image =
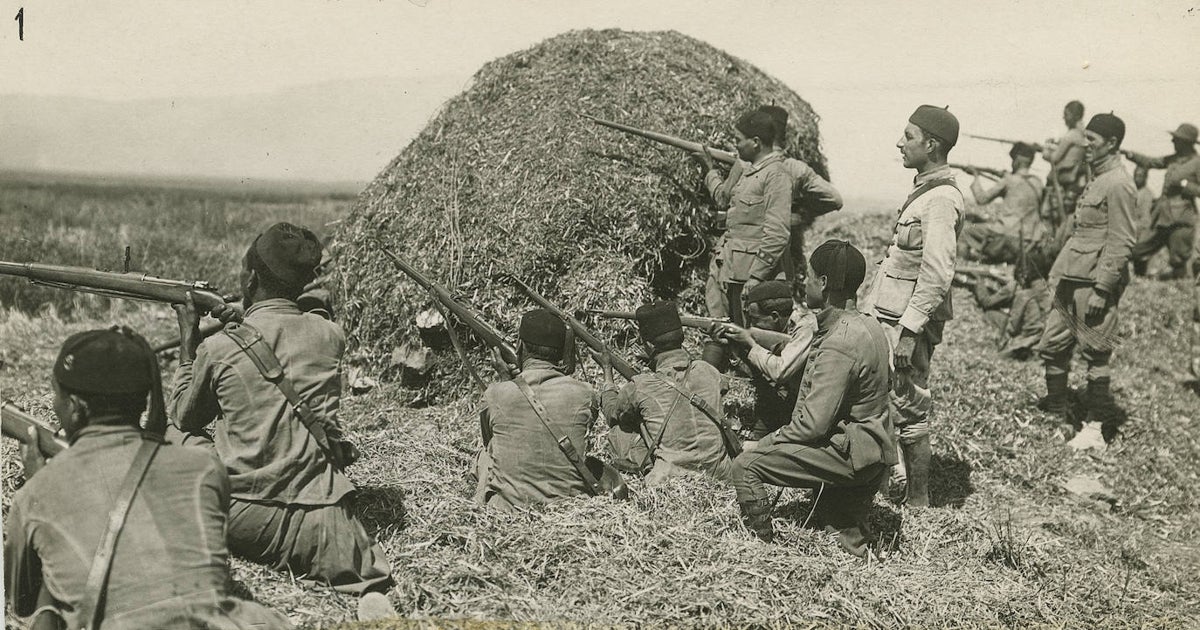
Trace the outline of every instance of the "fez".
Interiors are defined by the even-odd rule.
[[[544,309],[535,309],[525,313],[522,317],[518,334],[520,341],[539,346],[562,349],[566,342],[566,326],[562,320],[551,312]]]
[[[865,278],[866,264],[863,254],[848,242],[839,240],[828,240],[812,252],[809,258],[814,274],[827,277],[827,286],[830,290],[847,291],[856,291]]]
[[[948,143],[950,147],[956,145],[959,133],[959,123],[956,117],[945,108],[941,108],[930,105],[920,105],[909,118],[909,122],[916,125],[926,132],[938,137]]]
[[[1016,142],[1010,150],[1010,157],[1013,158],[1020,156],[1031,158],[1034,158],[1036,154],[1036,150],[1033,145],[1023,142]]]
[[[742,115],[735,125],[736,129],[748,138],[756,137],[769,146],[775,141],[775,121],[771,115],[760,110],[752,110]]]
[[[251,247],[251,251],[264,266],[279,279],[291,286],[302,287],[316,279],[316,272],[321,260],[322,245],[314,233],[307,229],[288,223],[277,223],[258,236]]]
[[[667,333],[682,330],[682,324],[675,301],[657,301],[643,305],[636,310],[635,315],[641,336],[644,340],[651,341]]]
[[[786,135],[788,119],[788,113],[786,109],[775,105],[763,105],[758,108],[759,111],[766,113],[772,117],[776,128],[777,140],[782,138]]]
[[[1091,131],[1105,138],[1112,138],[1116,140],[1118,145],[1122,142],[1125,134],[1125,124],[1120,118],[1111,113],[1106,114],[1102,113],[1093,116],[1086,127],[1086,131]]]
[[[758,283],[751,288],[745,295],[743,299],[748,304],[756,303],[771,299],[791,298],[791,289],[787,282],[778,280],[771,280]]]
[[[61,387],[76,393],[105,395],[144,394],[153,389],[155,375],[158,369],[157,359],[146,345],[115,329],[101,329],[77,333],[68,338],[62,347],[53,368],[53,376]]]
[[[1181,123],[1175,131],[1170,134],[1174,138],[1186,141],[1193,143],[1197,143],[1200,135],[1196,126],[1188,123]]]

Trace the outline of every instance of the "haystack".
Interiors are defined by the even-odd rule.
[[[491,277],[499,272],[512,272],[568,311],[591,308],[631,310],[653,296],[680,300],[683,310],[702,314],[702,285],[713,241],[709,202],[699,172],[684,153],[594,125],[579,115],[588,114],[719,146],[730,146],[732,121],[742,112],[764,103],[775,103],[789,110],[790,153],[827,174],[820,148],[816,113],[788,87],[749,64],[697,40],[675,32],[587,31],[572,31],[484,65],[466,91],[448,101],[432,121],[366,189],[336,235],[337,279],[350,346],[377,368],[384,368],[396,348],[419,340],[416,316],[430,306],[432,299],[377,251],[380,241],[434,279],[459,292],[502,330],[512,333],[519,314],[531,305],[521,296]]]

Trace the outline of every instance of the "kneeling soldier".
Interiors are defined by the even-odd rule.
[[[559,366],[567,346],[566,325],[556,316],[543,308],[524,313],[519,328],[518,355],[521,371],[514,379],[493,384],[483,393],[486,406],[482,420],[484,446],[477,465],[478,487],[474,498],[477,502],[502,509],[535,504],[588,493],[588,483],[576,464],[583,461],[587,448],[587,433],[596,415],[598,399],[592,386],[564,374]]]
[[[855,556],[866,556],[868,534],[867,516],[873,497],[886,477],[889,466],[897,463],[894,431],[888,412],[890,370],[888,341],[881,326],[873,319],[854,310],[855,293],[865,277],[865,260],[860,252],[845,241],[829,241],[817,248],[809,258],[807,297],[809,307],[819,309],[817,334],[800,385],[799,397],[790,423],[762,439],[754,450],[743,453],[733,464],[733,481],[745,524],[762,540],[770,542],[774,534],[765,484],[818,489],[813,508],[818,520],[839,532],[842,547]]]
[[[76,333],[65,342],[53,368],[54,409],[71,445],[30,478],[42,461],[35,448],[25,454],[27,482],[13,497],[5,535],[5,588],[17,616],[36,615],[31,627],[106,628],[291,628],[287,618],[255,603],[231,599],[226,591],[230,576],[225,534],[231,486],[223,465],[209,452],[164,443],[160,435],[138,428],[150,394],[150,426],[163,427],[165,422],[157,359],[143,339],[125,328]]]
[[[618,467],[629,472],[650,469],[646,482],[651,485],[687,470],[700,471],[722,480],[728,480],[731,463],[723,434],[721,415],[720,374],[714,366],[702,360],[693,359],[682,347],[684,334],[675,302],[657,302],[639,307],[636,314],[641,340],[649,346],[654,372],[638,374],[618,391],[613,381],[611,366],[602,361],[606,382],[601,391],[601,407],[611,427],[608,440]],[[653,443],[648,449],[641,430]]]

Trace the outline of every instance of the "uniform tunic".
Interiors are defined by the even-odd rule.
[[[587,489],[582,478],[561,450],[551,433],[547,430],[524,395],[513,381],[503,381],[491,385],[484,393],[488,423],[493,436],[481,452],[477,475],[479,485],[475,500],[502,509],[549,502],[555,499],[585,494]],[[549,421],[559,435],[567,437],[581,458],[587,453],[587,433],[596,416],[598,397],[591,385],[562,374],[553,364],[539,359],[526,359],[521,374],[549,415]]]
[[[1157,158],[1138,160],[1138,163],[1149,168],[1165,168],[1162,194],[1152,207],[1149,234],[1135,246],[1133,256],[1136,264],[1143,263],[1164,246],[1168,247],[1170,267],[1182,270],[1189,257],[1197,218],[1196,196],[1200,191],[1200,155],[1193,153],[1182,156],[1174,155]]]
[[[103,629],[135,629],[176,627],[247,628],[292,627],[284,617],[257,604],[229,598],[226,591],[229,572],[226,531],[230,487],[224,467],[210,451],[164,444],[154,457],[134,498],[115,548],[104,602]],[[83,627],[87,620],[76,618],[92,563],[123,481],[144,438],[134,427],[96,424],[82,428],[71,447],[54,458],[14,494],[5,532],[5,587],[17,615],[27,616],[35,612],[40,589],[46,588],[71,628]]]
[[[794,310],[789,322],[791,327],[788,340],[769,349],[757,343],[748,354],[748,360],[753,367],[752,384],[755,390],[755,421],[751,429],[751,439],[758,440],[788,423],[796,401],[800,378],[807,362],[817,328],[816,318],[808,308],[801,306]]]
[[[609,435],[610,444],[618,458],[638,466],[647,453],[637,427],[643,423],[652,439],[657,441],[654,466],[648,476],[648,483],[655,483],[673,475],[676,468],[704,472],[718,479],[728,480],[730,463],[720,428],[700,410],[666,382],[671,381],[687,392],[701,397],[716,414],[722,413],[719,372],[707,362],[691,359],[685,350],[677,349],[656,355],[654,372],[636,375],[618,391],[610,389],[601,392],[601,408],[610,424],[615,424]]]
[[[959,239],[959,256],[970,256],[990,262],[1016,262],[1022,246],[1026,247],[1041,240],[1046,232],[1039,210],[1044,184],[1035,177],[1027,173],[1014,174],[1009,172],[995,186],[985,191],[979,190],[973,185],[972,189],[978,202],[985,205],[998,197],[1003,197],[1003,206],[995,220],[984,223],[965,225]]]

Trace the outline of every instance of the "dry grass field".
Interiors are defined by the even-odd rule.
[[[705,480],[683,479],[653,490],[632,479],[633,501],[580,498],[508,516],[472,506],[468,473],[478,444],[475,397],[418,409],[404,406],[410,393],[391,383],[345,400],[343,421],[361,446],[365,457],[348,472],[360,489],[359,512],[393,558],[393,603],[411,621],[346,627],[477,627],[483,621],[568,625],[825,627],[1185,628],[1200,625],[1200,398],[1180,380],[1187,333],[1187,284],[1136,280],[1125,295],[1113,389],[1129,416],[1106,453],[1079,455],[1065,446],[1051,422],[1032,407],[1043,386],[1039,364],[1002,360],[994,354],[995,336],[964,291],[955,289],[956,315],[934,360],[935,414],[933,508],[910,511],[881,495],[872,514],[878,537],[874,559],[865,563],[841,553],[830,535],[803,527],[813,499],[808,491],[786,490],[776,508],[777,543],[760,544],[740,527],[732,489]],[[281,218],[318,227],[337,218],[349,203],[345,198],[244,196],[219,192],[34,186],[5,181],[0,187],[0,258],[118,267],[123,245],[133,245],[137,267],[162,275],[208,279],[230,288],[239,257],[256,229]],[[173,335],[173,312],[167,307],[86,299],[0,282],[0,395],[49,420],[48,372],[60,342],[74,331],[121,321],[157,340]],[[237,560],[234,573],[260,601],[278,608],[304,627],[339,627],[353,618],[354,600],[330,591],[301,589],[291,578]],[[846,214],[820,220],[809,243],[837,233],[877,252],[891,225],[885,214]],[[5,439],[2,450],[4,506],[23,481],[15,446]],[[1109,490],[1087,498],[1071,494],[1064,484],[1080,475],[1093,478]]]

